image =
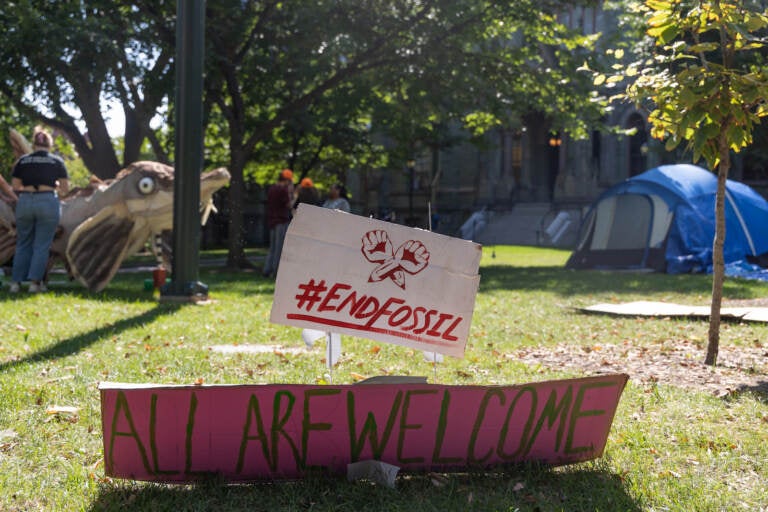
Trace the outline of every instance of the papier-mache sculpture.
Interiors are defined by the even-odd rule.
[[[62,209],[60,225],[50,251],[49,269],[58,262],[62,263],[71,277],[75,278],[90,290],[97,292],[105,288],[117,271],[125,258],[140,251],[148,241],[167,236],[173,226],[174,168],[154,161],[139,161],[129,165],[112,180],[103,181],[93,180],[87,187],[73,189],[69,194],[61,199]],[[230,183],[230,174],[224,167],[200,174],[200,196],[203,225],[213,207],[212,194]],[[5,200],[0,202],[0,264],[6,263],[13,257],[16,237],[14,208]],[[10,133],[11,142],[17,157],[31,151],[31,147],[24,137],[12,129]],[[167,250],[161,255],[164,265],[170,270],[170,262]]]

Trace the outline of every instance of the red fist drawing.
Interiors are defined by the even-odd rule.
[[[365,234],[362,239],[362,250],[363,254],[368,261],[376,263],[380,263],[392,258],[393,253],[392,246],[388,233],[382,230],[373,230]]]
[[[401,288],[405,289],[405,273],[415,274],[427,267],[430,254],[422,242],[414,240],[408,240],[394,251],[391,241],[387,232],[382,230],[373,230],[368,232],[363,236],[361,249],[364,256],[368,261],[380,264],[370,273],[369,282],[378,282],[388,278]]]
[[[395,259],[404,270],[411,274],[415,274],[427,267],[430,255],[425,246],[420,241],[410,240],[400,246],[395,253]]]

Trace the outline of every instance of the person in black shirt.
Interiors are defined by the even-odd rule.
[[[50,249],[60,217],[61,208],[57,193],[66,194],[69,188],[67,170],[62,159],[50,153],[53,143],[52,137],[44,131],[37,131],[33,137],[33,153],[22,156],[13,167],[11,184],[18,198],[16,209],[16,246],[13,263],[10,289],[12,293],[19,292],[21,281],[30,281],[29,292],[34,293],[48,290],[43,282],[46,273]]]
[[[295,200],[293,206],[294,211],[297,209],[299,204],[303,203],[310,204],[314,206],[320,206],[320,197],[319,193],[315,187],[313,182],[310,178],[306,177],[301,180],[301,181],[296,193]]]

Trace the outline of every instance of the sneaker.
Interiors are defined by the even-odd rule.
[[[45,284],[43,283],[31,283],[28,290],[30,294],[31,293],[46,292],[47,288]]]
[[[18,293],[20,290],[20,284],[16,282],[12,282],[9,287],[9,292],[12,293]]]

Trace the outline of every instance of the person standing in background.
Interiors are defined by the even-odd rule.
[[[309,178],[305,176],[301,181],[296,194],[296,198],[293,206],[294,210],[302,203],[318,206],[320,205],[320,197],[318,192],[314,185],[313,181]]]
[[[274,277],[277,271],[287,228],[291,218],[291,212],[293,204],[293,172],[289,169],[284,169],[278,174],[277,182],[270,187],[267,193],[266,208],[266,218],[270,236],[268,253],[261,273],[266,277]]]
[[[12,282],[9,289],[11,293],[18,293],[22,281],[30,281],[29,293],[48,291],[43,280],[46,274],[50,250],[61,215],[61,207],[58,194],[65,195],[69,192],[68,172],[62,159],[50,152],[53,145],[53,138],[45,131],[36,131],[33,137],[32,153],[22,156],[13,167],[11,183],[13,190],[18,197],[16,208],[16,245],[12,269]]]
[[[322,207],[340,210],[349,213],[351,210],[345,187],[342,184],[338,183],[331,186],[328,193],[328,199],[323,203]]]

